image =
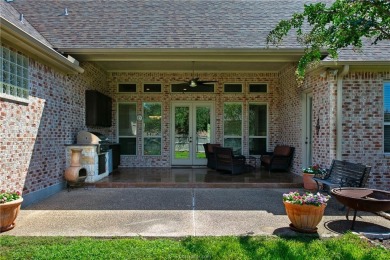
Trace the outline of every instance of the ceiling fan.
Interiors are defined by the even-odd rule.
[[[194,87],[203,86],[207,86],[204,84],[216,82],[218,81],[200,81],[198,77],[195,77],[194,70],[194,60],[192,63],[192,78],[184,83],[185,85],[194,88]]]

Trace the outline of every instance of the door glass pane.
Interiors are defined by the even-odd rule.
[[[189,159],[189,124],[189,107],[175,107],[175,145],[174,149],[175,153],[174,155],[175,159]]]
[[[196,107],[196,158],[206,158],[204,149],[203,144],[205,143],[209,143],[210,141],[210,130],[211,132],[210,123],[211,125],[210,118],[210,107]]]

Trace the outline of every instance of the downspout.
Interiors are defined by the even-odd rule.
[[[343,99],[343,78],[349,71],[349,65],[344,65],[342,70],[340,74],[337,75],[337,101],[336,122],[336,159],[338,160],[342,160],[342,133],[343,135],[342,126],[342,115],[343,107],[342,109]]]

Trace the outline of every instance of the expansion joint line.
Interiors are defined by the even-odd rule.
[[[196,189],[192,188],[192,214],[193,230],[193,236],[196,236],[196,223],[195,218],[196,202],[195,190]]]

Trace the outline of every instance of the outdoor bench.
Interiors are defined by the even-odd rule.
[[[341,187],[357,187],[361,188],[365,186],[369,176],[371,170],[371,166],[367,166],[362,164],[347,162],[348,161],[333,160],[330,168],[325,175],[315,175],[313,179],[316,183],[318,192],[321,189],[330,193],[332,188]]]

